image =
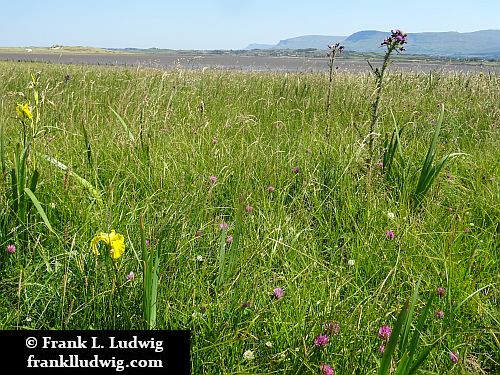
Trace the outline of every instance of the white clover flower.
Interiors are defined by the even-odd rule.
[[[196,260],[199,262],[203,262],[203,260],[204,260],[202,255],[197,255]]]
[[[274,347],[273,346],[272,342],[269,341],[268,340],[265,344],[266,347],[270,348]]]
[[[253,360],[254,358],[254,352],[252,350],[248,350],[243,353],[243,358],[246,360]]]
[[[347,264],[349,265],[347,266],[351,266],[351,267],[355,265],[355,261],[353,259],[349,259]]]
[[[395,214],[392,212],[387,212],[387,215],[388,219],[393,220],[395,218]]]

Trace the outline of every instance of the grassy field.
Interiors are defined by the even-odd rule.
[[[375,80],[370,74],[334,75],[329,114],[325,112],[328,81],[326,74],[245,73],[221,71],[153,70],[0,62],[0,115],[3,177],[0,184],[0,329],[145,329],[143,265],[143,251],[159,254],[156,329],[192,329],[192,374],[319,374],[323,362],[335,368],[336,374],[374,374],[381,360],[379,326],[394,326],[399,313],[421,279],[415,316],[440,286],[444,295],[435,297],[418,346],[435,345],[422,368],[426,374],[500,373],[500,76],[492,74],[389,74],[383,94],[372,171],[366,171],[367,137]],[[411,198],[443,103],[445,112],[437,149],[437,160],[453,151],[466,154],[450,159],[419,206]],[[91,250],[91,240],[99,233],[113,230],[124,235],[125,252],[118,261],[110,261],[102,242],[99,257]],[[403,161],[396,157],[392,174],[381,167],[384,135],[393,131],[395,122],[405,129],[401,136]],[[25,212],[13,181],[30,186],[35,168],[39,174],[36,186],[31,186],[39,206],[25,194]],[[329,344],[318,348],[314,339],[324,332],[325,322],[338,322],[339,332],[329,332]],[[15,150],[30,142],[24,174],[14,174],[23,158]],[[16,103],[31,105],[32,121],[24,112],[16,113]],[[452,363],[449,352],[458,353],[458,363]]]

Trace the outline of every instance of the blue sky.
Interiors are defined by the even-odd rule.
[[[49,46],[55,44],[122,48],[120,47],[190,49],[240,49],[251,43],[275,44],[281,39],[303,35],[348,35],[357,31],[371,29],[388,31],[392,28],[399,28],[409,32],[438,31],[455,31],[464,32],[485,29],[500,29],[500,0],[431,0],[415,1],[323,0],[164,0],[79,0],[25,0],[21,2],[10,0],[0,0],[0,46]]]

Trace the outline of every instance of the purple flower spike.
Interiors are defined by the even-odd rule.
[[[385,351],[385,347],[384,343],[382,343],[379,348],[379,352],[383,354]]]
[[[444,311],[442,310],[438,310],[435,312],[435,316],[440,319],[442,319],[444,316]]]
[[[134,281],[135,277],[135,273],[132,271],[130,271],[128,275],[127,273],[126,279],[129,281]]]
[[[228,235],[226,239],[226,243],[228,244],[232,244],[233,240],[233,236],[232,235]]]
[[[334,369],[328,365],[326,364],[322,364],[320,367],[322,375],[334,375]]]
[[[201,230],[197,230],[195,233],[195,237],[197,238],[201,237],[202,233],[202,232]]]
[[[246,205],[245,210],[247,213],[252,213],[253,211],[253,207],[250,205]]]
[[[11,244],[9,244],[6,249],[6,251],[10,254],[12,254],[16,252],[16,248],[15,245]]]
[[[318,335],[314,340],[314,345],[316,345],[318,347],[322,347],[326,346],[329,342],[329,337],[326,335]]]
[[[292,171],[295,175],[296,174],[300,173],[300,167],[294,167],[293,169],[292,167]]]
[[[386,341],[388,341],[390,337],[392,332],[392,328],[391,327],[387,325],[382,325],[384,326],[381,326],[378,333],[378,337],[383,340]]]
[[[335,322],[326,322],[324,325],[324,329],[325,333],[327,333],[331,335],[336,336],[338,335],[340,330],[340,326],[338,322],[334,321]]]
[[[210,181],[212,184],[216,184],[218,179],[216,176],[213,175],[209,177]]]
[[[284,293],[283,289],[278,287],[273,290],[273,294],[274,298],[279,299],[283,298],[284,294]]]
[[[387,239],[391,240],[394,239],[395,235],[395,233],[391,230],[386,230],[385,232]]]
[[[452,363],[454,364],[458,363],[459,359],[458,353],[455,353],[450,351],[449,356]]]
[[[436,290],[437,295],[441,298],[442,297],[446,294],[446,290],[442,287],[438,287]]]
[[[268,191],[271,193],[273,193],[275,191],[275,187],[273,185],[269,185],[268,187]]]
[[[225,222],[223,222],[219,224],[220,231],[221,230],[227,230],[228,228],[228,224]]]

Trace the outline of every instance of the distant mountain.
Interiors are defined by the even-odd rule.
[[[267,44],[263,44],[253,43],[249,45],[244,49],[246,50],[259,49],[263,50],[268,49],[274,49],[275,47],[275,45]]]
[[[483,30],[469,33],[449,32],[434,32],[408,33],[408,44],[406,48],[407,53],[437,56],[489,58],[500,58],[500,30]],[[317,49],[326,50],[328,44],[340,42],[344,45],[346,51],[361,52],[384,52],[379,44],[391,33],[372,30],[358,31],[348,37],[338,36],[308,35],[282,40],[274,46],[267,45],[266,49]],[[245,49],[258,49],[250,45]]]

